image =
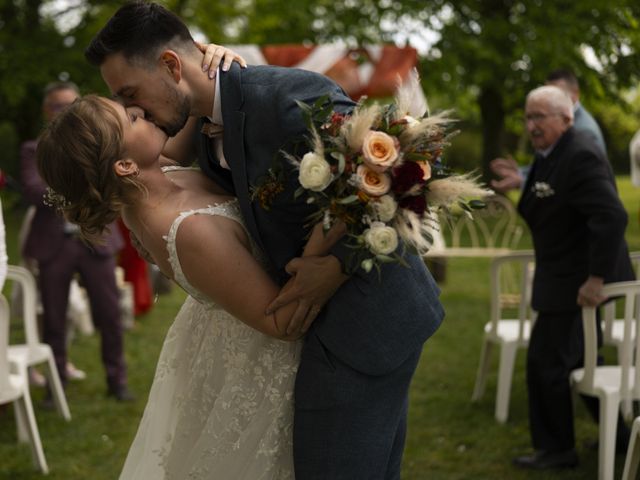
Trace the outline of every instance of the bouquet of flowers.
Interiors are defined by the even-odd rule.
[[[430,117],[425,106],[416,105],[415,89],[420,88],[417,74],[408,87],[399,89],[394,102],[384,105],[359,103],[349,115],[334,112],[327,96],[310,105],[299,103],[309,130],[308,143],[310,151],[301,158],[282,152],[298,171],[300,187],[295,195],[306,195],[308,202],[318,206],[311,220],[312,224],[322,221],[326,231],[337,221],[345,222],[347,229],[348,245],[354,249],[355,262],[348,262],[369,271],[384,262],[404,262],[397,250],[401,239],[405,245],[420,254],[426,254],[433,242],[432,232],[438,228],[438,215],[440,211],[450,212],[450,206],[458,205],[468,213],[485,205],[480,199],[491,192],[479,186],[472,174],[454,175],[442,164],[441,155],[454,132],[449,131],[450,120],[446,113]]]

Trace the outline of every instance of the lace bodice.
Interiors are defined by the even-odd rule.
[[[176,246],[176,239],[178,230],[182,222],[187,218],[193,215],[216,215],[225,217],[234,220],[243,225],[240,209],[236,199],[217,205],[211,205],[204,208],[181,212],[171,225],[169,232],[164,238],[167,243],[167,248],[169,255],[169,261],[174,273],[174,279],[188,294],[202,303],[209,303],[215,305],[207,297],[192,286],[186,278],[182,270],[179,259]],[[254,247],[254,254],[257,258],[260,256]]]
[[[249,238],[252,249],[252,255],[264,266],[264,257],[244,226],[242,215],[237,199],[233,199],[219,204],[205,206],[207,207],[181,212],[173,222],[168,233],[164,238],[167,244],[168,258],[173,271],[175,281],[190,295],[201,303],[208,304],[215,306],[213,302],[189,283],[185,276],[181,267],[176,247],[176,239],[178,230],[182,222],[187,218],[193,215],[214,215],[225,217],[235,221],[242,225]],[[191,167],[168,166],[163,168],[163,173],[182,170],[198,170],[197,168]]]

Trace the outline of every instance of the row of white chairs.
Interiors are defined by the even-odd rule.
[[[7,280],[15,282],[20,285],[22,292],[22,312],[25,342],[21,344],[9,344],[8,339],[10,312],[6,299],[0,294],[0,404],[12,402],[15,406],[17,437],[19,442],[30,443],[34,465],[43,473],[48,473],[48,467],[44,453],[36,421],[30,394],[28,368],[41,364],[45,367],[44,372],[57,410],[65,420],[70,421],[71,416],[64,390],[62,386],[51,347],[39,339],[37,323],[37,291],[35,279],[27,269],[19,266],[8,265]]]
[[[616,347],[618,365],[597,365],[598,352],[595,308],[583,308],[583,322],[585,342],[585,358],[584,367],[571,373],[571,380],[575,390],[582,394],[598,397],[600,402],[599,453],[599,480],[612,480],[614,475],[615,443],[618,410],[629,420],[632,416],[632,401],[640,399],[640,356],[633,353],[640,350],[640,337],[635,334],[640,326],[640,281],[610,283],[604,287],[604,295],[617,300],[609,302],[603,307],[603,343]],[[527,348],[530,334],[535,318],[535,312],[531,310],[530,305],[534,260],[533,251],[521,251],[499,256],[491,262],[491,320],[485,325],[482,349],[472,400],[477,402],[482,396],[485,390],[493,346],[500,346],[500,355],[495,408],[495,419],[502,424],[507,420],[512,379],[517,350]],[[625,471],[636,469],[640,458],[640,442],[634,442],[634,446],[630,446]],[[637,274],[640,263],[640,252],[630,254]],[[505,307],[510,308],[513,316],[504,316]],[[640,427],[634,423],[635,435]],[[631,454],[636,450],[635,457]]]

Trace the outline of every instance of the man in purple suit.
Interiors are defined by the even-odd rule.
[[[102,360],[106,371],[108,394],[120,401],[132,400],[133,396],[127,388],[126,369],[123,348],[123,330],[118,290],[115,277],[116,253],[123,247],[123,241],[117,228],[113,226],[101,245],[89,246],[80,239],[78,227],[65,221],[61,215],[42,201],[47,186],[38,173],[36,162],[36,139],[21,144],[21,175],[24,195],[27,201],[37,207],[22,254],[37,261],[39,273],[38,282],[43,310],[43,340],[52,347],[59,374],[64,385],[67,380],[66,322],[70,283],[74,274],[78,273],[89,297],[93,320],[101,335]],[[57,82],[48,85],[44,90],[43,111],[46,122],[50,121],[64,108],[80,96],[77,86],[70,82]]]

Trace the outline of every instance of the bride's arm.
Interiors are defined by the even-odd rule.
[[[266,315],[265,311],[267,306],[279,292],[279,288],[271,279],[252,255],[249,249],[244,231],[238,223],[226,218],[195,215],[184,220],[177,233],[176,245],[182,270],[190,284],[238,319],[253,328],[267,335],[284,340],[295,340],[301,336],[300,332],[290,335],[286,334],[286,325],[296,309],[297,303],[280,309],[274,314]]]

